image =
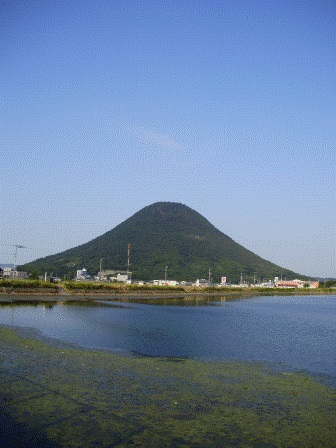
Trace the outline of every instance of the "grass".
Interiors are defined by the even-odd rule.
[[[47,440],[61,447],[159,447],[222,447],[226,446],[253,447],[336,447],[335,429],[336,407],[336,394],[334,389],[303,373],[285,372],[276,372],[263,365],[233,362],[207,363],[194,360],[140,357],[126,357],[115,354],[54,346],[21,336],[11,329],[0,327],[0,411],[26,428],[36,446],[38,440]]]

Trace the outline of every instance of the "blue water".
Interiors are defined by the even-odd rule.
[[[184,357],[203,359],[228,359],[258,361],[269,361],[283,367],[307,370],[311,372],[336,375],[336,296],[317,296],[259,297],[230,301],[216,300],[205,302],[198,302],[198,306],[166,305],[109,302],[100,306],[56,305],[51,308],[43,305],[29,306],[0,307],[0,324],[21,327],[30,327],[41,331],[43,335],[89,348],[118,351],[130,354],[134,353],[152,356]]]

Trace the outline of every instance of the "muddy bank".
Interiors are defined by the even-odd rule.
[[[14,330],[0,327],[0,421],[7,434],[7,441],[11,440],[10,434],[20,431],[29,436],[33,435],[44,446],[72,448],[77,447],[139,446],[156,447],[182,446],[186,447],[247,446],[251,447],[276,446],[335,447],[334,423],[336,415],[336,401],[335,390],[302,373],[274,371],[262,364],[229,362],[208,363],[184,359],[126,357],[111,353],[100,352],[53,345],[48,342],[36,339],[36,334],[28,332],[19,334]]]

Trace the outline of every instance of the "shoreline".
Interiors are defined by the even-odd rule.
[[[110,355],[117,358],[126,359],[145,359],[172,362],[192,362],[207,365],[222,365],[239,364],[253,366],[263,367],[274,374],[290,373],[303,375],[313,379],[323,385],[336,391],[336,373],[330,372],[314,371],[307,368],[295,367],[286,363],[268,360],[257,359],[249,360],[241,358],[228,357],[218,358],[211,358],[185,357],[157,355],[149,355],[134,351],[130,352],[103,348],[89,347],[84,346],[79,343],[68,342],[64,340],[54,337],[45,335],[42,330],[28,326],[17,326],[8,324],[0,323],[0,335],[2,330],[7,330],[15,334],[22,339],[43,344],[53,349],[68,350],[72,350],[78,352],[85,352],[104,355]]]
[[[185,447],[206,446],[212,447],[221,446],[294,446],[335,447],[333,423],[336,416],[334,411],[335,389],[302,372],[277,372],[263,364],[235,361],[207,363],[190,359],[175,360],[166,358],[128,357],[116,354],[61,346],[56,347],[35,338],[27,329],[25,334],[0,326],[1,345],[0,350],[0,410],[4,418],[0,419],[0,430],[15,434],[18,428],[22,429],[30,447],[56,446],[64,448],[79,447],[85,448],[117,446],[147,446],[151,447],[172,446],[178,441]],[[8,448],[16,447],[17,438],[8,437]]]
[[[147,301],[165,299],[163,300],[186,299],[184,300],[210,297],[222,297],[228,299],[262,296],[307,296],[336,295],[336,289],[320,289],[308,290],[304,289],[258,290],[254,289],[236,290],[230,290],[226,289],[218,292],[209,292],[205,291],[199,292],[165,291],[152,291],[148,290],[139,292],[127,291],[114,292],[101,290],[91,291],[66,291],[63,289],[58,289],[54,292],[35,290],[18,289],[4,290],[0,291],[0,304],[5,303],[22,303],[29,302],[34,303],[53,302],[57,303],[70,301],[87,302],[99,300],[116,301],[125,301],[134,300]]]

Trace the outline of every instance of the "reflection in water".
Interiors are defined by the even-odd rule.
[[[146,356],[159,356],[181,358],[261,360],[274,362],[279,365],[284,363],[294,368],[332,374],[336,374],[334,346],[336,329],[336,296],[261,297],[237,300],[224,296],[219,298],[208,297],[204,298],[155,300],[144,303],[139,301],[108,302],[103,300],[94,302],[34,305],[6,306],[0,307],[0,323],[13,326],[31,327],[39,330],[46,336],[91,348],[136,353]]]

